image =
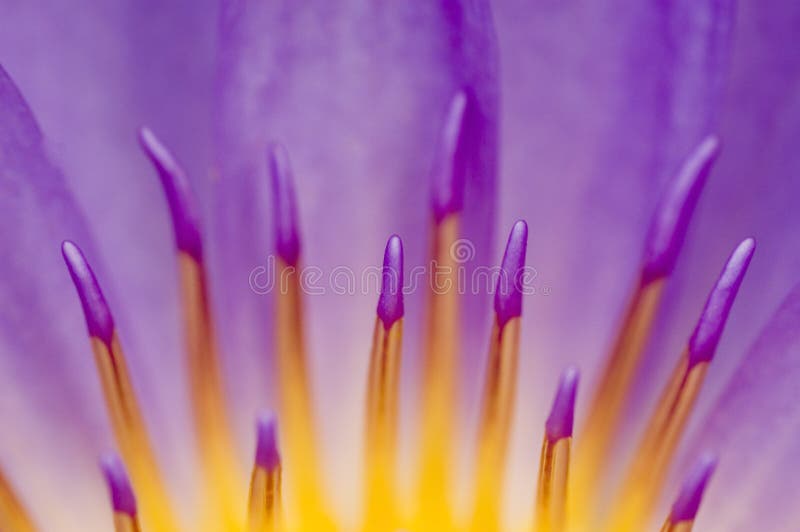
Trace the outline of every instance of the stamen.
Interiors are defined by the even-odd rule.
[[[143,127],[139,132],[139,141],[145,153],[154,166],[159,176],[171,213],[176,244],[179,251],[186,253],[192,257],[198,262],[202,262],[203,250],[198,211],[188,178],[184,170],[167,147],[147,128]]]
[[[112,506],[115,532],[140,532],[140,527],[138,520],[136,499],[123,463],[116,454],[110,454],[103,457],[101,465],[110,493]]]
[[[670,514],[660,532],[691,532],[707,485],[717,465],[717,458],[711,455],[707,455],[702,457],[690,472],[682,487],[679,495],[672,507]]]
[[[501,268],[501,274],[496,289],[494,303],[498,328],[503,329],[510,320],[521,316],[522,302],[522,288],[521,284],[523,280],[528,228],[524,221],[520,220],[514,224],[508,240]]]
[[[386,329],[390,329],[396,321],[400,320],[404,316],[403,283],[403,251],[402,242],[399,236],[393,234],[389,239],[385,249],[382,276],[382,289],[377,308],[377,314]]]
[[[115,324],[104,296],[97,282],[93,271],[80,250],[75,244],[69,241],[64,241],[62,245],[62,253],[67,265],[72,280],[80,299],[90,337],[95,338],[106,344],[111,344],[115,329]]]
[[[4,474],[0,471],[0,530],[12,532],[35,532],[37,529],[34,525],[27,510]]]
[[[315,421],[310,390],[303,329],[302,291],[298,269],[300,258],[299,236],[293,180],[287,153],[284,148],[276,144],[271,147],[269,154],[269,163],[273,188],[273,207],[275,214],[275,236],[277,256],[276,276],[280,281],[280,288],[277,292],[275,331],[277,343],[277,361],[280,413],[285,444],[284,451],[286,466],[292,475],[290,486],[295,493],[291,498],[301,510],[297,515],[304,523],[321,530],[326,519],[322,515],[322,497],[321,493],[315,431]]]
[[[296,266],[300,255],[300,243],[297,219],[297,210],[293,176],[287,151],[281,144],[274,144],[270,150],[269,162],[271,174],[274,200],[274,217],[276,240],[276,247],[278,255],[289,265]]]
[[[663,197],[652,221],[646,243],[640,278],[627,308],[626,314],[602,373],[592,401],[576,456],[574,502],[576,515],[580,514],[582,519],[587,519],[598,481],[602,474],[614,435],[619,425],[622,408],[629,393],[654,319],[660,305],[664,284],[674,268],[691,218],[705,182],[719,151],[719,141],[714,135],[703,141],[684,164]]]
[[[451,521],[448,498],[453,436],[453,423],[455,412],[459,317],[457,281],[458,264],[452,250],[460,234],[460,213],[463,206],[464,170],[462,143],[464,121],[468,100],[464,91],[460,91],[451,100],[444,127],[441,133],[439,151],[432,170],[433,194],[433,217],[431,254],[432,274],[432,289],[428,300],[426,338],[422,375],[422,397],[419,414],[421,419],[420,466],[418,493],[418,522],[428,530],[435,532],[448,528]]]
[[[439,223],[449,215],[458,213],[463,209],[464,179],[464,156],[462,142],[462,138],[464,134],[464,122],[468,101],[466,93],[462,90],[455,94],[450,103],[444,126],[440,136],[437,157],[435,161],[432,173],[433,189],[433,211],[436,222]]]
[[[690,220],[711,169],[718,156],[720,146],[718,138],[712,135],[706,138],[687,159],[666,194],[662,199],[656,211],[656,215],[650,227],[644,256],[642,276],[643,284],[658,278],[666,277],[672,273],[684,241]]]
[[[272,415],[263,415],[258,419],[256,456],[251,478],[248,508],[248,532],[273,532],[279,529],[281,506],[281,465],[277,442],[277,431],[275,419]]]
[[[712,360],[721,337],[724,327],[733,304],[755,250],[755,239],[749,238],[738,245],[730,257],[706,303],[704,309],[689,341],[688,351],[690,367]]]
[[[178,529],[169,504],[169,499],[160,475],[141,413],[133,388],[123,353],[110,311],[92,270],[79,248],[73,242],[65,241],[62,245],[62,253],[83,306],[95,360],[104,394],[107,410],[117,443],[125,460],[129,465],[143,508],[144,520],[150,530],[168,532]]]
[[[516,392],[519,335],[522,297],[522,282],[524,271],[528,229],[526,222],[519,220],[513,227],[508,240],[495,293],[495,322],[492,330],[482,403],[482,412],[480,422],[475,484],[476,488],[474,513],[472,517],[472,530],[483,532],[497,531],[499,524],[499,506],[501,498],[510,429]]]
[[[274,416],[270,414],[265,414],[258,419],[257,428],[257,439],[256,458],[255,462],[257,467],[270,471],[280,467],[280,457],[277,442],[277,426]]]
[[[553,443],[566,438],[571,438],[573,430],[575,402],[579,377],[579,371],[574,366],[565,371],[561,378],[558,390],[549,416],[546,422],[546,438]]]
[[[187,365],[190,379],[192,407],[205,478],[206,502],[203,506],[207,513],[202,520],[211,529],[240,527],[239,504],[243,495],[235,474],[239,469],[229,427],[216,340],[211,316],[206,273],[203,259],[202,240],[195,202],[186,173],[170,152],[148,128],[141,128],[139,138],[143,149],[157,170],[170,208],[178,253],[178,261],[187,352]]]
[[[402,330],[404,309],[403,300],[403,250],[401,238],[392,234],[386,246],[383,265],[383,284],[377,308],[377,317],[374,329],[367,387],[366,420],[365,505],[365,530],[389,530],[394,524],[396,508],[396,458]]]
[[[575,402],[580,372],[575,368],[569,368],[562,375],[552,408],[546,423],[545,437],[542,446],[539,475],[537,505],[537,522],[536,531],[541,532],[560,532],[564,528],[572,434],[573,430]]]
[[[686,350],[681,358],[650,419],[619,498],[617,511],[611,521],[611,530],[639,529],[651,510],[654,502],[660,491],[667,470],[703,383],[708,366],[713,357],[733,303],[755,249],[754,239],[747,239],[738,245],[728,260],[709,297]]]

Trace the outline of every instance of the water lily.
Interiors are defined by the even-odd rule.
[[[710,0],[653,5],[460,1],[392,3],[239,1],[26,3],[0,2],[0,244],[0,384],[0,530],[237,530],[282,527],[292,530],[639,530],[647,526],[676,530],[792,530],[796,527],[797,385],[800,303],[796,274],[797,193],[800,59],[794,51],[798,5]]]

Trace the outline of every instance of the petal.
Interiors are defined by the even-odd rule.
[[[102,424],[102,401],[97,381],[92,379],[94,367],[79,304],[59,255],[60,241],[67,236],[82,241],[88,250],[94,248],[85,220],[66,185],[63,175],[48,159],[40,131],[26,103],[5,71],[0,67],[0,244],[5,253],[0,269],[0,377],[0,423],[14,430],[5,430],[0,441],[0,460],[39,524],[45,528],[100,530],[104,527],[103,513],[85,510],[92,499],[102,497],[101,485],[92,474],[96,469],[94,452],[110,442],[108,432]]]
[[[719,454],[720,462],[714,489],[709,492],[697,526],[709,531],[793,530],[800,514],[796,506],[796,495],[800,489],[800,481],[795,473],[800,455],[800,408],[797,383],[800,379],[800,283],[793,289],[770,319],[742,361],[707,417],[697,426],[698,434],[687,447],[687,456],[709,449]]]
[[[226,283],[218,288],[227,343],[239,352],[260,353],[270,345],[269,329],[264,327],[269,297],[255,295],[244,281],[272,250],[271,238],[263,236],[272,223],[264,214],[266,150],[269,143],[276,140],[286,146],[295,172],[304,264],[320,268],[325,281],[335,267],[349,268],[358,279],[366,266],[379,265],[384,242],[393,231],[405,239],[407,271],[425,262],[431,213],[429,173],[450,97],[465,84],[474,92],[483,125],[483,151],[478,170],[466,192],[465,236],[472,239],[477,251],[475,263],[496,262],[491,253],[496,114],[495,53],[490,14],[486,2],[402,3],[380,6],[358,2],[240,2],[227,3],[223,12],[218,135],[219,193],[217,236],[218,279],[223,271]],[[327,296],[308,296],[307,331],[320,401],[326,448],[337,454],[337,478],[347,478],[356,461],[362,392],[377,292],[360,286],[356,293],[337,297],[326,284]],[[406,362],[418,351],[423,286],[407,297]],[[266,373],[253,361],[252,379]],[[353,425],[342,425],[343,420],[355,420]],[[342,389],[341,382],[354,383]]]

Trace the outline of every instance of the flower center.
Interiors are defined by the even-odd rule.
[[[521,529],[554,532],[565,530],[639,531],[648,524],[738,290],[755,248],[751,238],[736,247],[712,290],[697,325],[648,422],[619,491],[609,507],[597,508],[607,458],[634,382],[641,356],[684,237],[689,220],[719,146],[715,138],[709,138],[692,154],[672,184],[655,214],[638,278],[623,321],[591,400],[586,422],[572,450],[578,370],[570,367],[562,374],[544,431],[538,477],[538,494]],[[204,502],[200,529],[214,531],[338,530],[323,494],[303,332],[303,291],[294,272],[302,260],[293,179],[286,150],[276,145],[267,150],[273,190],[278,276],[288,284],[275,294],[275,333],[279,404],[278,415],[258,418],[256,450],[248,491],[237,481],[237,459],[229,427],[209,300],[200,225],[185,172],[155,136],[145,128],[139,139],[159,174],[171,211],[176,243],[194,423],[200,454]],[[393,234],[386,246],[367,378],[362,531],[379,532],[398,530],[491,532],[505,529],[502,514],[504,476],[515,404],[528,226],[520,220],[511,228],[494,293],[494,317],[485,372],[469,511],[458,515],[451,505],[456,384],[459,365],[460,297],[456,290],[431,290],[427,302],[417,479],[410,504],[402,504],[396,475],[401,347],[403,331],[403,243]],[[78,246],[66,240],[61,250],[81,300],[109,418],[120,454],[104,458],[102,465],[110,490],[116,532],[179,530],[136,398],[115,323],[93,271]],[[451,252],[460,235],[468,159],[464,149],[465,117],[471,103],[463,91],[453,98],[445,122],[433,174],[431,258],[454,288],[456,259]],[[690,530],[716,460],[704,456],[687,478],[662,531]],[[8,483],[0,476],[0,528],[16,532],[36,529]],[[277,419],[280,423],[281,453],[278,449]]]

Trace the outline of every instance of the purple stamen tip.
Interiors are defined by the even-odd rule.
[[[514,225],[510,233],[501,266],[501,271],[496,288],[494,304],[498,324],[501,328],[511,319],[521,315],[522,307],[522,291],[525,278],[525,262],[527,243],[528,227],[525,221],[519,219]]]
[[[89,334],[101,340],[109,346],[111,342],[115,327],[112,315],[92,269],[86,260],[81,250],[72,241],[63,241],[62,246],[62,254],[68,268],[72,280],[80,298]]]
[[[434,216],[437,222],[452,214],[462,210],[465,181],[465,154],[462,146],[464,134],[464,123],[468,101],[468,97],[465,91],[461,90],[454,95],[451,101],[439,141],[437,156],[434,162],[432,171],[433,194],[432,199]]]
[[[143,127],[139,132],[139,141],[147,156],[155,167],[161,181],[168,203],[172,219],[176,245],[179,250],[187,253],[198,261],[202,260],[202,239],[199,227],[199,218],[188,178],[186,173],[165,145],[147,128]]]
[[[269,164],[272,182],[274,217],[277,253],[286,263],[293,266],[297,265],[300,252],[300,242],[298,229],[296,200],[293,175],[286,149],[281,144],[273,144],[269,151]]]
[[[720,143],[717,137],[712,135],[706,138],[687,159],[662,198],[651,223],[646,243],[642,275],[642,279],[645,283],[669,275],[672,271],[685,238],[689,222],[709,173],[718,155]]]
[[[277,437],[277,424],[274,415],[270,414],[263,414],[258,418],[257,425],[257,435],[256,462],[257,466],[269,471],[273,470],[280,466],[280,455],[278,450]]]
[[[101,465],[111,496],[112,505],[114,512],[123,513],[135,518],[137,511],[137,506],[136,499],[123,463],[119,457],[113,453],[109,453],[102,458]]]
[[[382,287],[377,308],[377,313],[387,330],[395,323],[404,316],[403,285],[403,247],[401,238],[397,235],[392,235],[389,239],[385,249],[382,273]]]
[[[693,521],[697,515],[702,499],[704,492],[709,481],[716,468],[718,461],[716,457],[710,454],[702,457],[695,465],[690,472],[682,487],[679,495],[672,507],[670,515],[670,522],[675,523],[686,521]]]
[[[573,433],[575,403],[580,374],[577,368],[571,366],[562,374],[549,417],[546,422],[546,436],[550,442],[555,442],[561,439],[571,437]]]
[[[707,300],[703,311],[689,342],[689,353],[690,367],[700,362],[710,362],[714,355],[727,319],[755,250],[755,239],[749,238],[739,244],[729,258]]]

